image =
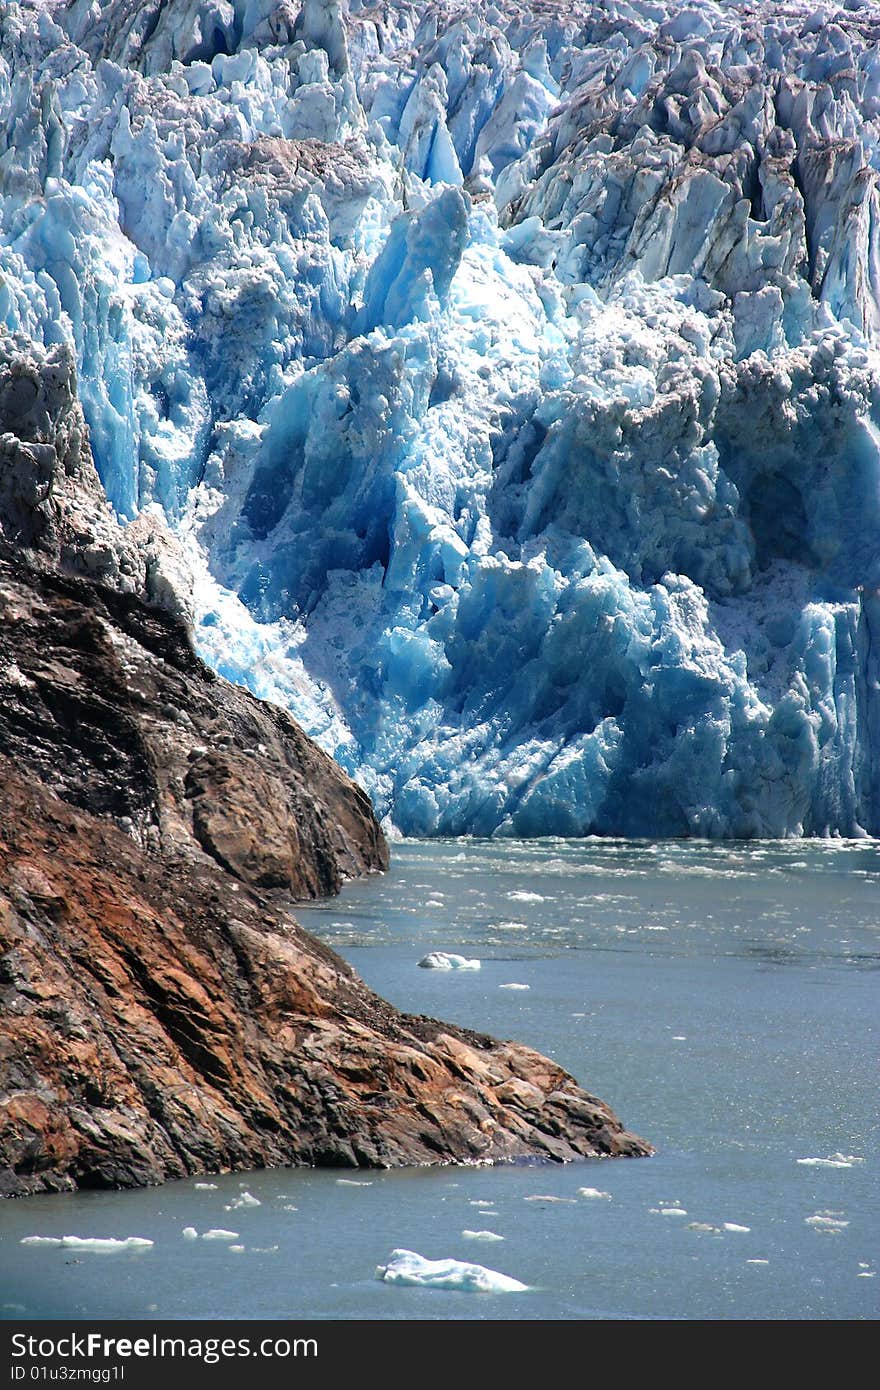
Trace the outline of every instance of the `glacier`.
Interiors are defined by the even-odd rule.
[[[880,15],[868,0],[715,4],[705,0],[567,0],[558,4],[311,0],[6,0],[0,7],[0,329],[22,353],[72,353],[97,471],[120,526],[152,534],[205,659],[221,674],[284,706],[368,790],[387,826],[409,835],[859,836],[880,830]]]

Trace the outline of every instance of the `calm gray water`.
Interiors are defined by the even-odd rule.
[[[357,1174],[290,1170],[215,1177],[216,1189],[200,1190],[190,1180],[143,1192],[34,1198],[0,1205],[0,1301],[3,1317],[506,1319],[876,1318],[878,1312],[880,1207],[878,1187],[877,1034],[880,945],[880,847],[870,842],[754,844],[460,841],[398,844],[391,873],[349,886],[338,899],[300,912],[302,922],[349,958],[367,981],[398,1005],[529,1043],[555,1057],[658,1148],[653,1159],[505,1169],[443,1169]],[[480,1294],[389,1286],[374,1277],[394,1247],[484,1264],[530,1285],[528,1293]],[[153,1249],[109,1255],[19,1244],[34,1234],[152,1238]],[[440,949],[481,959],[481,971],[441,973],[417,968],[424,953]],[[186,1226],[235,1230],[235,1243],[183,1239]],[[463,1237],[463,1230],[490,1230],[504,1239],[490,1243]],[[261,1204],[227,1210],[245,1189]],[[596,1188],[610,1196],[585,1198],[580,1187]]]

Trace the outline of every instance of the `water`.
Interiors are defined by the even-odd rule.
[[[290,1170],[214,1177],[215,1190],[196,1190],[193,1179],[146,1191],[33,1198],[0,1206],[0,1313],[4,1317],[490,1319],[875,1318],[878,1310],[877,1053],[880,847],[868,842],[756,844],[459,841],[397,844],[391,873],[348,886],[339,898],[299,912],[302,922],[349,958],[367,981],[399,1006],[527,1042],[557,1059],[658,1148],[654,1159],[506,1169],[443,1169],[358,1174]],[[483,1294],[391,1287],[374,1278],[394,1247],[485,1264],[530,1285],[528,1293]],[[152,1237],[152,1250],[103,1255],[19,1244],[29,1234]],[[438,948],[483,960],[478,973],[419,970],[418,959]],[[186,1226],[235,1230],[237,1242],[185,1240]],[[463,1230],[489,1230],[505,1238],[491,1244],[464,1238]],[[261,1205],[225,1210],[246,1189]],[[597,1188],[611,1197],[579,1196],[580,1187]]]

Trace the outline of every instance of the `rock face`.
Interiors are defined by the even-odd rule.
[[[87,1186],[139,1185],[208,1169],[303,1163],[375,1165],[650,1152],[601,1102],[583,1092],[559,1067],[527,1049],[398,1012],[372,994],[345,963],[299,928],[290,914],[290,901],[336,891],[344,877],[386,867],[387,847],[365,794],[280,711],[214,675],[196,656],[178,604],[147,603],[155,541],[146,528],[119,529],[100,494],[67,357],[16,351],[0,361],[0,1090],[0,1193],[13,1194]]]

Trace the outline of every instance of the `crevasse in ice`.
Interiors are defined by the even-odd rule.
[[[24,342],[73,344],[98,472],[121,519],[159,506],[190,555],[200,650],[220,673],[282,703],[369,789],[380,813],[406,834],[850,835],[880,830],[880,19],[872,3],[580,3],[361,3],[332,0],[30,1],[0,9],[0,324]]]

